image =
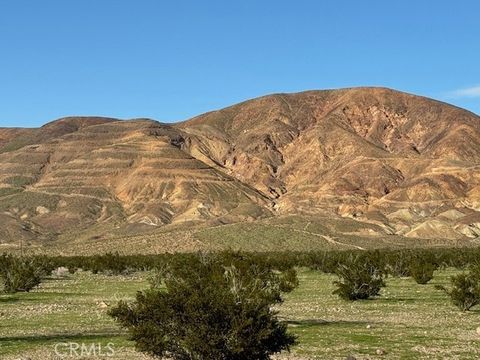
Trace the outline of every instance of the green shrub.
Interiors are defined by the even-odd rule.
[[[436,267],[433,263],[418,261],[412,261],[409,267],[410,274],[417,283],[422,285],[427,284],[431,279],[432,281],[434,274],[435,269],[436,271]]]
[[[397,251],[393,253],[385,253],[386,261],[386,272],[391,276],[396,278],[407,277],[411,275],[410,273],[411,255],[410,251],[400,250],[402,251]]]
[[[315,270],[333,274],[337,271],[338,265],[349,261],[352,257],[363,256],[371,259],[379,269],[383,269],[391,276],[410,276],[410,266],[413,261],[420,261],[433,264],[437,268],[444,268],[451,267],[464,270],[478,262],[480,258],[480,247],[459,248],[401,249],[389,249],[361,251],[357,250],[325,251],[291,252],[249,253],[250,257],[254,258],[255,262],[282,271],[294,266],[301,267],[307,267]],[[56,267],[65,266],[72,270],[80,269],[111,274],[123,273],[131,271],[148,271],[158,267],[176,257],[185,257],[185,254],[128,255],[108,254],[107,255],[87,256],[53,257],[38,256],[34,259],[47,259],[54,262]],[[32,192],[27,196],[32,196]]]
[[[128,271],[128,258],[122,256],[117,252],[115,253],[109,253],[102,255],[95,256],[91,261],[89,268],[94,274],[101,273],[108,275],[117,275],[126,274]]]
[[[43,273],[43,269],[38,267],[33,260],[25,258],[21,258],[10,255],[2,255],[0,258],[0,277],[3,284],[3,291],[8,293],[23,292],[28,292],[41,283]]]
[[[295,337],[287,332],[287,325],[278,320],[276,311],[272,310],[273,306],[282,302],[282,292],[292,290],[297,284],[296,276],[293,270],[282,272],[275,271],[268,265],[258,265],[248,256],[236,254],[199,256],[187,255],[172,258],[169,264],[159,269],[150,289],[136,294],[136,301],[132,303],[120,302],[110,313],[120,324],[128,329],[139,350],[161,358],[211,360],[209,359],[252,360],[267,360],[272,354],[287,350],[295,343]]]
[[[385,287],[384,276],[384,269],[376,259],[369,256],[356,255],[351,257],[346,261],[339,264],[335,272],[340,280],[333,282],[338,288],[332,292],[343,299],[353,301],[363,299],[367,299],[378,295],[382,287]]]
[[[447,293],[451,299],[452,303],[463,311],[467,311],[480,303],[480,274],[478,270],[471,270],[471,271],[462,273],[451,277],[451,288],[449,289],[442,286],[437,286],[436,288]]]

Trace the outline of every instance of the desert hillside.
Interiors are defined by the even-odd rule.
[[[20,240],[47,243],[71,237],[97,239],[114,234],[139,235],[170,227],[179,229],[261,221],[289,216],[322,217],[339,222],[336,231],[347,235],[467,240],[480,237],[480,117],[462,109],[433,100],[383,88],[354,88],[266,96],[202,115],[178,124],[163,124],[149,119],[119,120],[115,119],[78,117],[60,119],[37,129],[0,129],[0,243],[6,244]],[[353,222],[359,226],[340,226]]]

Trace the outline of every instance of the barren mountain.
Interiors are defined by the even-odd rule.
[[[353,217],[360,221],[371,222],[382,225],[387,231],[409,236],[436,237],[448,237],[477,236],[480,232],[480,119],[477,115],[456,107],[426,98],[382,88],[356,88],[330,91],[313,91],[296,94],[282,94],[264,97],[200,116],[176,126],[194,137],[186,147],[192,155],[228,173],[262,192],[273,201],[275,213],[287,213],[328,214]],[[452,208],[460,213],[456,219],[436,218]],[[470,223],[463,223],[467,215]]]
[[[208,226],[288,216],[325,217],[343,223],[359,223],[352,233],[350,226],[336,228],[338,233],[377,236],[397,235],[406,237],[466,239],[480,237],[480,117],[462,109],[430,99],[381,88],[356,88],[351,89],[270,95],[205,114],[179,124],[164,124],[144,119],[123,121],[106,118],[63,118],[36,129],[0,129],[0,242],[8,243],[19,238],[45,241],[72,236],[99,239],[107,233],[140,234],[171,226]]]

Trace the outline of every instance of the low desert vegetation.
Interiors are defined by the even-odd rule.
[[[33,291],[37,296],[42,293],[45,283],[51,286],[57,281],[66,281],[70,277],[92,282],[79,293],[96,292],[96,279],[122,287],[130,280],[140,276],[142,285],[125,300],[114,298],[100,305],[108,308],[111,320],[110,329],[125,329],[138,350],[154,357],[169,357],[173,359],[269,359],[273,354],[293,349],[311,354],[307,348],[311,346],[322,352],[305,334],[311,331],[332,331],[316,322],[320,313],[330,316],[341,308],[358,310],[354,318],[367,316],[368,322],[385,321],[378,318],[377,307],[403,315],[409,303],[417,301],[417,294],[423,294],[424,312],[433,307],[440,307],[454,319],[455,307],[465,312],[480,304],[480,272],[477,263],[480,256],[480,248],[443,249],[309,252],[248,253],[229,252],[123,256],[117,253],[86,257],[0,256],[0,275],[3,292],[0,307],[14,306],[18,298],[8,298],[12,293]],[[353,324],[343,324],[345,333],[336,333],[336,337],[347,337]],[[69,305],[47,306],[46,311],[65,306],[66,314],[75,310]],[[406,298],[398,293],[399,287],[410,295]],[[476,312],[471,310],[472,322],[478,321]],[[313,311],[308,310],[303,305],[306,298]],[[298,309],[288,305],[289,301],[298,302]],[[371,315],[361,314],[372,306]],[[322,289],[319,294],[311,292],[318,287]],[[57,290],[60,297],[65,288],[61,287]],[[282,314],[296,314],[292,319]],[[415,334],[415,343],[422,335]],[[317,343],[322,341],[321,337],[315,337]]]
[[[161,270],[156,272],[150,289],[138,293],[133,303],[121,302],[109,312],[120,324],[128,329],[139,350],[161,358],[166,357],[179,360],[192,359],[267,360],[273,354],[289,349],[295,342],[295,337],[287,331],[287,324],[280,322],[273,307],[283,301],[282,293],[292,291],[298,284],[295,273],[291,270],[284,272],[277,272],[267,266],[259,266],[248,256],[237,254],[224,254],[193,257],[186,262],[184,258],[174,259]]]
[[[342,261],[334,272],[340,279],[333,282],[338,288],[333,292],[343,299],[354,301],[368,299],[379,295],[381,288],[386,286],[384,279],[385,273],[384,267],[379,258],[372,255],[362,256],[362,254],[353,254],[347,259]]]
[[[425,285],[434,278],[434,273],[437,268],[434,264],[420,260],[415,260],[410,263],[409,269],[409,273],[414,280],[415,280],[417,284]]]
[[[3,254],[0,258],[0,278],[2,285],[3,291],[7,293],[28,292],[40,284],[43,276],[45,276],[45,268],[40,264],[32,259]]]
[[[130,270],[129,267],[128,261],[117,252],[115,253],[108,253],[104,255],[93,256],[88,267],[94,274],[101,273],[113,275],[117,275],[126,274]]]
[[[475,306],[480,304],[480,269],[478,265],[473,267],[467,272],[463,272],[457,275],[451,277],[451,287],[449,288],[439,285],[436,289],[442,290],[449,296],[453,304],[463,311],[468,311]]]

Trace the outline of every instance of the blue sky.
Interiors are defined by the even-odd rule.
[[[480,1],[412,1],[329,0],[319,1],[223,1],[99,0],[14,0],[0,0],[0,126],[38,126],[48,121],[67,115],[103,115],[123,118],[148,117],[167,122],[185,119],[197,114],[268,93],[369,85],[385,86],[444,100],[480,114]]]

